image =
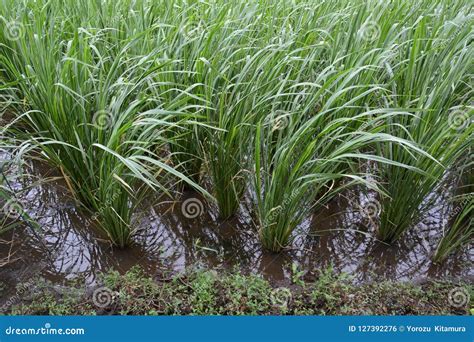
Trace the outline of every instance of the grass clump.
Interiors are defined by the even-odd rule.
[[[421,4],[424,12],[442,12],[439,17],[423,17],[411,22],[405,22],[403,32],[394,31],[392,36],[387,38],[386,43],[393,46],[390,59],[386,60],[387,86],[388,92],[385,98],[388,106],[404,108],[413,115],[394,117],[387,126],[387,133],[412,140],[430,155],[413,158],[410,151],[397,144],[389,144],[377,152],[395,161],[406,164],[423,171],[422,173],[390,165],[380,166],[380,174],[388,194],[382,201],[382,210],[378,234],[380,239],[387,242],[392,242],[399,238],[410,226],[417,223],[422,215],[426,213],[433,201],[428,196],[440,183],[445,172],[453,167],[460,157],[466,154],[473,141],[472,110],[468,102],[473,90],[468,81],[474,53],[471,40],[472,6],[458,2],[448,5],[437,2]],[[446,21],[448,17],[453,19]]]
[[[449,255],[472,242],[474,235],[474,176],[473,172],[474,161],[471,154],[467,158],[463,158],[463,166],[461,169],[461,175],[455,195],[452,199],[452,204],[454,208],[451,225],[443,234],[432,259],[436,262],[441,262],[446,259]]]
[[[89,27],[81,29],[79,24],[85,19],[80,8],[51,4],[32,3],[30,16],[19,4],[4,4],[1,12],[18,9],[22,16],[16,19],[23,24],[23,36],[18,40],[1,37],[3,79],[16,83],[18,102],[24,103],[23,110],[13,131],[18,138],[22,138],[26,150],[39,150],[48,162],[61,170],[72,193],[82,205],[98,219],[98,224],[116,245],[123,247],[129,244],[133,231],[131,219],[133,211],[141,202],[145,193],[144,186],[167,192],[165,172],[192,182],[187,178],[167,165],[167,157],[163,157],[154,152],[150,147],[165,146],[168,142],[164,137],[168,128],[177,124],[170,121],[171,115],[149,95],[149,84],[153,82],[152,74],[160,65],[150,50],[145,54],[139,54],[142,42],[130,31],[122,32],[127,38],[115,33],[124,29],[115,15],[105,22],[88,23]],[[143,9],[128,20],[135,21]]]
[[[472,144],[472,71],[474,52],[472,45],[473,6],[468,0],[433,1],[353,2],[346,0],[319,3],[283,0],[275,4],[257,0],[246,2],[147,1],[63,2],[5,0],[0,6],[5,30],[0,31],[0,93],[15,102],[10,133],[26,152],[35,153],[61,170],[74,197],[97,218],[97,223],[118,247],[130,245],[134,229],[133,214],[148,194],[173,196],[187,186],[206,194],[205,187],[213,195],[222,221],[237,213],[243,197],[248,194],[253,204],[256,230],[266,248],[276,252],[288,247],[302,221],[348,186],[361,185],[379,192],[380,214],[376,219],[378,239],[392,244],[417,222],[432,204],[429,196]],[[373,166],[369,176],[360,166],[368,162]]]

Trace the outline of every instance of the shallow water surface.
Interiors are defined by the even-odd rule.
[[[231,269],[238,266],[245,271],[257,273],[277,284],[289,282],[293,263],[309,278],[323,268],[331,265],[338,272],[345,272],[353,276],[355,282],[361,283],[383,279],[418,282],[431,278],[451,278],[474,279],[473,263],[474,250],[471,246],[452,256],[443,265],[436,265],[430,259],[439,238],[439,231],[445,226],[448,207],[440,196],[428,216],[395,245],[389,246],[375,240],[371,224],[360,208],[367,207],[374,198],[355,191],[345,192],[329,203],[327,207],[315,212],[301,224],[295,233],[293,245],[287,251],[277,254],[261,249],[248,201],[243,202],[239,215],[225,222],[218,220],[214,209],[209,207],[203,198],[193,192],[185,192],[180,202],[159,202],[146,208],[136,218],[133,246],[124,250],[112,247],[90,223],[90,219],[76,208],[60,179],[26,189],[31,180],[19,180],[10,182],[16,190],[24,189],[18,200],[26,212],[41,225],[39,231],[27,226],[16,228],[1,236],[0,259],[8,258],[9,262],[0,268],[0,276],[5,288],[13,291],[16,285],[38,276],[48,279],[54,284],[62,285],[66,280],[78,278],[90,287],[96,285],[98,273],[114,269],[124,273],[135,265],[139,265],[150,275],[159,279],[189,268]],[[32,173],[48,179],[58,175],[50,172],[41,167],[33,166]],[[185,210],[184,203],[193,203],[195,212],[191,206]]]

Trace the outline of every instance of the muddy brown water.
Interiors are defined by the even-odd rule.
[[[331,265],[335,271],[349,273],[357,284],[385,279],[416,282],[437,278],[470,281],[474,279],[472,264],[474,253],[472,245],[453,255],[441,265],[434,264],[430,259],[439,238],[439,233],[447,223],[448,206],[441,195],[428,215],[392,247],[376,241],[373,228],[359,209],[372,199],[363,194],[353,191],[345,192],[330,202],[327,207],[315,212],[300,225],[295,234],[290,250],[277,254],[265,251],[260,245],[251,214],[249,200],[243,201],[238,216],[224,222],[220,221],[212,208],[196,193],[187,191],[178,202],[159,202],[146,208],[137,218],[133,246],[124,250],[114,248],[89,224],[89,218],[76,209],[63,183],[59,180],[48,182],[43,181],[59,175],[34,165],[30,171],[41,179],[41,185],[27,188],[31,180],[13,180],[9,182],[19,195],[18,199],[25,211],[38,222],[41,228],[38,232],[24,225],[16,228],[0,236],[0,260],[9,257],[9,262],[0,268],[0,279],[3,284],[3,300],[14,291],[16,286],[35,277],[42,277],[58,285],[64,284],[66,280],[79,279],[87,286],[97,286],[98,274],[113,269],[123,273],[138,264],[151,276],[159,279],[192,268],[215,269],[231,269],[238,266],[242,271],[258,273],[275,284],[288,283],[291,278],[293,263],[309,278],[320,270]],[[194,202],[198,211],[183,212],[183,203]]]

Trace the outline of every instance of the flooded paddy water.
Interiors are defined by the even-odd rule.
[[[159,279],[193,268],[231,270],[237,266],[243,271],[261,275],[275,284],[289,283],[294,265],[309,279],[321,269],[332,266],[336,272],[345,272],[352,276],[356,284],[387,279],[399,281],[421,282],[427,279],[461,279],[468,282],[474,279],[472,264],[474,250],[471,245],[451,256],[442,264],[432,263],[431,257],[439,240],[439,233],[447,223],[449,208],[444,197],[439,196],[429,215],[391,247],[374,239],[374,229],[360,208],[366,207],[371,198],[354,190],[342,193],[328,204],[324,210],[312,213],[297,229],[291,247],[281,253],[268,252],[261,247],[249,206],[250,201],[243,201],[238,215],[226,221],[219,220],[214,209],[198,194],[192,191],[185,192],[179,202],[163,201],[150,202],[135,219],[133,246],[122,250],[114,247],[94,228],[89,215],[77,209],[60,174],[42,165],[33,164],[26,179],[14,179],[9,183],[19,195],[17,199],[26,213],[39,224],[39,229],[25,223],[1,235],[0,259],[4,261],[0,274],[4,288],[13,292],[18,284],[39,277],[59,286],[74,278],[91,287],[96,286],[99,274],[113,269],[123,273],[138,264],[152,277]],[[39,185],[31,186],[34,181]]]

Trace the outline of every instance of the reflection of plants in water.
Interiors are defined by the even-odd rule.
[[[14,162],[9,157],[8,152],[4,154],[0,154],[0,234],[20,224],[22,220],[29,219],[28,215],[24,211],[23,205],[18,197],[20,194],[14,190],[11,184],[12,180],[12,176],[10,175],[10,171]],[[0,152],[3,150],[0,145]],[[1,142],[4,142],[3,138]]]
[[[469,157],[462,160],[462,166],[460,169],[460,175],[457,188],[455,189],[456,193],[451,200],[453,205],[451,217],[452,222],[448,222],[451,226],[444,232],[433,257],[433,261],[440,262],[444,260],[452,253],[458,250],[463,246],[473,242],[474,234],[474,160],[470,154]]]
[[[219,255],[219,251],[216,249],[204,246],[205,245],[202,245],[200,238],[197,238],[194,242],[194,248],[195,248],[202,251],[207,252],[211,252],[217,254],[215,255]]]
[[[141,230],[139,234],[141,242],[147,250],[155,251],[157,246],[161,246],[161,254],[166,255],[167,260],[184,258],[185,262],[191,264],[198,260],[211,265],[216,263],[235,264],[239,263],[247,264],[256,257],[256,251],[252,248],[258,241],[253,232],[251,225],[237,218],[233,218],[224,224],[211,218],[205,210],[197,219],[187,219],[185,214],[181,212],[182,206],[179,202],[173,210],[169,210],[165,207],[156,207],[153,213],[144,214],[145,220],[141,223],[147,226],[152,225],[152,229]],[[147,221],[147,217],[154,218],[151,222]]]

